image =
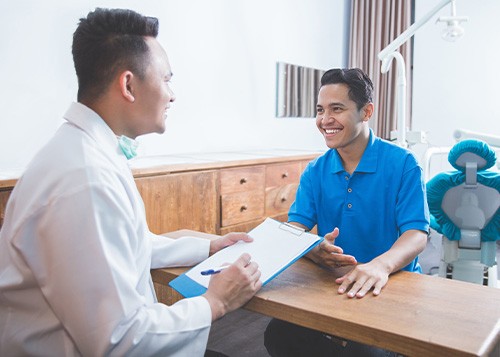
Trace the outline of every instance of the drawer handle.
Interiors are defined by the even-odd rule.
[[[240,180],[240,184],[244,184],[247,183],[247,179],[245,178],[241,178]]]
[[[288,177],[289,176],[288,172],[286,172],[282,174],[282,177],[283,179]]]
[[[243,212],[249,208],[245,205],[244,205],[240,207],[240,212]]]
[[[281,200],[282,204],[283,203],[287,201],[287,198],[286,197],[282,197]]]

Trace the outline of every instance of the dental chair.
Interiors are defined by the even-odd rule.
[[[448,161],[457,171],[439,173],[428,182],[426,186],[428,203],[431,216],[431,228],[443,235],[442,240],[443,251],[439,268],[439,276],[495,287],[498,285],[496,254],[496,241],[500,239],[500,173],[487,170],[496,164],[496,153],[484,141],[472,139],[459,142],[453,146],[448,155]]]

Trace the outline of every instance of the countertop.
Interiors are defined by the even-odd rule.
[[[258,150],[233,151],[219,152],[206,152],[149,156],[139,156],[129,161],[130,166],[134,177],[144,177],[164,173],[203,170],[219,168],[272,162],[287,161],[291,158],[299,160],[306,160],[324,153],[318,150],[264,149]],[[22,168],[14,168],[0,170],[0,189],[8,189],[13,187],[25,169]]]

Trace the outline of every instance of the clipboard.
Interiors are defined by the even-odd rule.
[[[264,285],[266,284],[292,264],[307,253],[323,240],[317,235],[307,232],[302,228],[275,220],[271,218],[267,219],[248,233],[254,239],[251,243],[240,242],[225,248],[208,258],[173,280],[168,284],[182,295],[187,298],[201,295],[206,292],[211,276],[202,275],[201,271],[232,263],[244,253],[249,253],[253,261],[257,263],[261,272],[261,279]]]

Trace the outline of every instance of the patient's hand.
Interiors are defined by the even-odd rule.
[[[342,249],[334,244],[339,234],[339,229],[335,228],[332,232],[325,235],[323,241],[306,255],[310,259],[316,263],[333,270],[338,270],[343,267],[348,267],[350,271],[355,264],[358,264],[354,256],[344,254]],[[343,268],[341,272],[346,272]]]
[[[341,284],[338,290],[339,295],[347,292],[347,296],[351,298],[355,297],[362,298],[373,288],[373,295],[379,295],[383,287],[387,284],[390,271],[377,258],[368,263],[357,265],[354,269],[343,276],[336,279],[336,283]]]

